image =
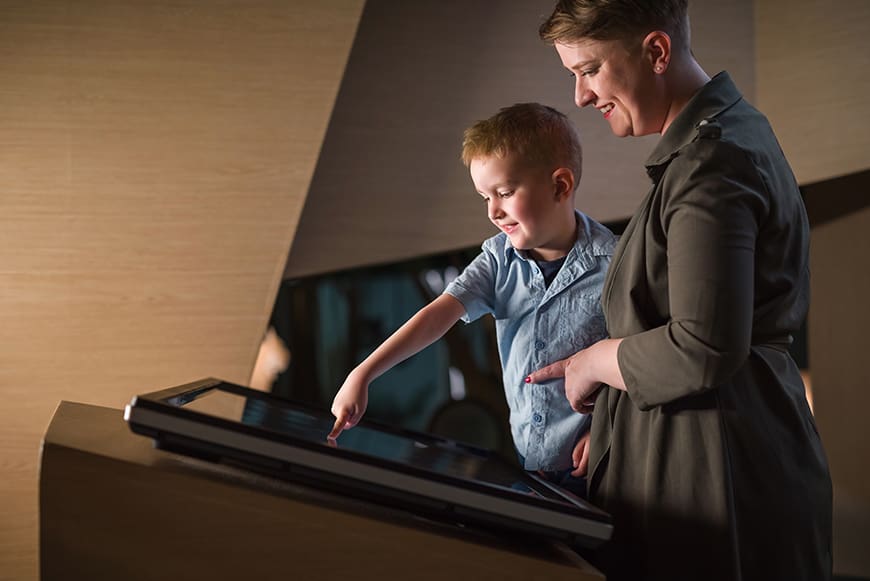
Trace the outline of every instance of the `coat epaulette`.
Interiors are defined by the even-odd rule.
[[[696,124],[695,128],[698,132],[698,137],[702,139],[721,139],[722,130],[721,126],[715,118],[705,118]]]

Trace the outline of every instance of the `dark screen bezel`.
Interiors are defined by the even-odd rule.
[[[186,401],[191,401],[212,390],[221,390],[244,397],[253,397],[280,406],[292,408],[319,416],[327,414],[322,409],[303,403],[217,379],[209,379],[136,396],[133,406],[154,409],[181,418],[188,419],[316,452],[340,457],[350,461],[369,465],[500,497],[513,502],[531,504],[543,509],[563,513],[567,511],[576,516],[610,524],[611,520],[607,514],[582,500],[568,497],[561,499],[552,498],[555,494],[520,468],[514,468],[495,453],[459,442],[433,435],[384,424],[363,417],[360,423],[370,429],[385,432],[399,437],[441,445],[445,444],[489,462],[499,463],[504,468],[515,472],[517,479],[541,496],[533,496],[511,491],[495,484],[437,472],[339,447],[334,448],[290,435],[193,410],[170,401],[186,395]]]

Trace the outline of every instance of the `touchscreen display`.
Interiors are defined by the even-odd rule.
[[[355,427],[343,431],[336,440],[328,441],[327,437],[333,426],[334,418],[326,412],[300,409],[264,394],[248,397],[218,388],[205,389],[182,397],[167,398],[167,403],[209,415],[240,422],[245,425],[263,429],[324,446],[346,449],[368,456],[466,480],[470,480],[523,494],[546,498],[564,503],[564,499],[527,477],[524,472],[493,456],[434,437],[416,436],[405,433],[396,433],[366,424],[365,420]]]

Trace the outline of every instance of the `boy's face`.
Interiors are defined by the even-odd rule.
[[[514,248],[529,251],[533,258],[544,260],[552,260],[565,255],[573,245],[575,236],[575,224],[572,195],[564,193],[565,187],[560,185],[549,171],[539,168],[529,168],[515,162],[515,157],[510,154],[506,157],[488,156],[473,159],[470,164],[471,177],[478,192],[486,201],[488,216],[494,225],[507,234]]]

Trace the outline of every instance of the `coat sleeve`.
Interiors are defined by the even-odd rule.
[[[618,363],[632,401],[641,409],[647,409],[716,387],[734,375],[748,357],[752,333],[754,292],[755,244],[759,227],[768,209],[766,190],[755,167],[745,152],[735,146],[715,140],[702,139],[690,144],[671,163],[662,178],[662,202],[652,220],[658,220],[666,241],[669,319],[661,326],[625,338],[618,351]]]

